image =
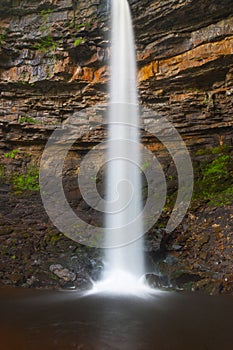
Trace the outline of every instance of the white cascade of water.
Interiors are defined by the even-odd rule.
[[[99,290],[124,293],[134,293],[138,289],[140,277],[144,274],[144,264],[143,241],[141,237],[143,232],[143,219],[137,220],[142,208],[141,195],[140,154],[139,113],[137,93],[136,68],[136,62],[133,31],[129,6],[127,0],[112,0],[112,23],[111,40],[112,44],[111,59],[110,100],[110,106],[108,114],[108,141],[106,195],[108,203],[105,216],[106,233],[105,237],[107,249],[105,255],[105,269],[102,281],[95,286]],[[109,229],[114,231],[109,234]]]

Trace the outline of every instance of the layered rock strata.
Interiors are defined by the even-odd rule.
[[[82,156],[106,137],[106,129],[99,124],[106,122],[106,111],[108,92],[110,47],[109,34],[110,1],[58,0],[0,0],[0,150],[1,216],[2,266],[13,266],[17,284],[27,283],[21,277],[24,266],[30,265],[31,257],[27,255],[24,262],[13,241],[21,236],[23,251],[27,246],[22,230],[28,235],[28,245],[35,261],[49,255],[51,263],[64,265],[64,253],[69,244],[67,240],[61,244],[61,256],[55,253],[57,261],[52,257],[54,249],[47,240],[49,230],[55,230],[44,212],[41,204],[37,205],[40,196],[34,193],[20,199],[14,193],[26,190],[37,190],[38,167],[44,147],[53,130],[65,127],[69,117],[75,118],[75,124],[79,137],[66,160],[64,171],[67,195],[73,208],[83,214],[90,224],[101,221],[82,200],[76,178]],[[135,32],[138,70],[138,87],[140,104],[151,111],[142,115],[142,129],[150,129],[159,117],[165,117],[176,127],[194,156],[201,173],[204,169],[200,165],[206,158],[203,152],[219,149],[220,157],[230,157],[228,153],[221,153],[224,147],[231,147],[233,143],[233,10],[232,0],[194,0],[167,0],[163,1],[149,0],[130,1]],[[202,272],[208,281],[208,269],[212,269],[221,281],[217,283],[217,288],[233,292],[225,286],[231,267],[229,258],[230,230],[229,207],[222,211],[216,241],[210,238],[204,245],[214,250],[218,245],[217,254],[223,253],[227,261],[222,273],[214,264],[214,259],[208,264],[209,256],[206,250],[196,243],[190,217],[185,218],[189,229],[180,227],[169,242],[167,249],[179,245],[178,252],[174,248],[173,257],[181,259],[181,263],[176,261],[174,265],[177,270],[185,262],[185,271]],[[153,135],[144,131],[142,135],[143,143],[160,157],[170,183],[168,193],[173,194],[177,187],[176,174],[171,158],[164,152],[164,147]],[[6,271],[2,273],[4,284],[14,284]],[[205,239],[205,233],[200,231],[200,225],[196,222],[196,231],[200,240]],[[40,286],[41,270],[38,264],[36,268],[36,284]],[[40,239],[31,238],[31,232],[37,232]],[[27,212],[25,203],[31,204],[31,211]],[[215,231],[215,223],[210,219],[210,225]],[[72,243],[73,252],[80,248]],[[200,222],[207,222],[204,213]],[[30,272],[26,271],[30,283]],[[199,261],[193,266],[194,258]],[[58,231],[53,234],[57,240]],[[213,214],[216,210],[206,211]],[[186,239],[182,241],[184,232]],[[76,253],[69,259],[74,259]]]

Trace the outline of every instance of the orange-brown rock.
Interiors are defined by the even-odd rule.
[[[229,56],[233,55],[233,36],[232,36],[217,42],[213,42],[203,44],[195,48],[176,56],[172,57],[173,58],[162,59],[150,62],[149,64],[141,67],[139,71],[138,76],[140,82],[148,79],[154,77],[156,80],[168,78],[184,73],[185,75],[185,70],[203,66],[213,61],[215,61],[225,56]]]
[[[2,10],[0,16],[0,121],[4,130],[8,128],[9,132],[6,139],[4,131],[1,135],[1,149],[11,148],[17,137],[21,146],[26,140],[35,148],[35,141],[44,143],[44,130],[58,124],[76,111],[95,104],[106,103],[109,77],[109,60],[110,52],[108,39],[109,25],[107,18],[110,10],[103,0],[87,2],[83,0],[76,2],[69,0],[65,2],[61,0],[52,1],[46,0],[39,2],[32,0],[14,2],[0,0]],[[233,142],[231,130],[232,126],[233,70],[233,10],[231,0],[216,1],[172,0],[163,3],[153,0],[130,1],[137,45],[138,74],[140,103],[172,121],[181,133],[190,147],[203,147],[207,145],[229,144]],[[19,124],[22,119],[26,120],[35,119],[33,137],[27,123]],[[91,121],[86,118],[87,129]],[[207,133],[211,129],[211,136]]]
[[[1,228],[0,233],[2,258],[0,262],[6,271],[0,276],[6,284],[22,285],[25,276],[29,287],[33,284],[30,270],[40,251],[43,266],[47,265],[46,257],[52,258],[54,248],[43,251],[43,244],[49,247],[49,232],[58,235],[62,250],[57,253],[56,259],[68,251],[73,255],[76,249],[67,238],[65,243],[48,219],[38,193],[24,198],[8,195],[16,174],[24,173],[30,163],[38,164],[44,147],[49,136],[56,127],[61,127],[69,117],[74,115],[80,137],[69,153],[64,165],[64,186],[68,200],[72,202],[74,210],[78,210],[91,223],[99,223],[97,216],[83,201],[77,183],[77,172],[83,155],[106,137],[106,128],[96,126],[105,118],[108,93],[110,47],[109,30],[110,0],[0,0],[0,183],[6,174],[12,180],[1,184],[0,199],[1,213],[0,218]],[[140,104],[153,112],[143,118],[142,126],[153,124],[157,116],[167,118],[177,129],[193,153],[195,161],[199,149],[233,144],[233,13],[232,0],[128,0],[131,7],[136,42],[138,74],[138,88]],[[222,209],[198,207],[196,211],[189,214],[172,238],[170,261],[176,262],[167,267],[167,274],[179,270],[184,262],[191,276],[200,275],[201,280],[197,282],[196,287],[203,290],[214,273],[216,280],[213,284],[213,289],[218,288],[233,293],[232,284],[232,204]],[[168,180],[168,192],[173,196],[177,188],[176,169],[164,146],[151,134],[144,132],[141,139],[148,149],[156,154],[161,162]],[[43,267],[36,266],[33,273],[40,278]],[[22,238],[22,232],[34,236],[29,240]],[[9,275],[13,265],[17,267],[10,279]],[[28,254],[27,259],[22,259],[23,254]],[[11,153],[13,149],[17,151],[16,155]],[[16,242],[19,236],[22,243]]]

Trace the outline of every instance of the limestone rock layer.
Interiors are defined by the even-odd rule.
[[[110,1],[96,0],[85,1],[81,0],[0,0],[0,123],[1,127],[0,140],[1,151],[18,147],[42,148],[52,130],[71,115],[90,106],[106,105],[108,95],[109,63],[110,50],[109,35]],[[149,0],[132,0],[130,3],[135,31],[138,67],[138,86],[140,97],[140,103],[172,121],[190,147],[217,146],[223,144],[232,144],[233,71],[233,0],[167,0],[163,1]],[[90,132],[81,143],[84,149],[101,140],[102,133]],[[79,120],[82,130],[93,130],[96,124],[95,116],[87,116]],[[145,141],[150,142],[150,137],[145,135]]]

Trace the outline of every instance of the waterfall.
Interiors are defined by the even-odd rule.
[[[106,252],[106,268],[107,272],[112,273],[117,270],[127,271],[136,276],[142,275],[144,271],[142,239],[137,240],[137,236],[140,236],[139,227],[135,233],[135,242],[130,243],[128,236],[128,229],[134,229],[134,225],[129,223],[141,212],[141,184],[139,164],[139,116],[137,94],[136,69],[136,63],[134,45],[134,37],[129,6],[127,0],[112,0],[112,33],[111,38],[112,46],[111,67],[110,90],[110,105],[108,118],[109,126],[108,134],[107,181],[106,189],[107,195],[107,200],[114,203],[112,213],[106,213],[106,227],[116,228],[115,234],[109,238],[106,231],[106,239],[110,248]],[[113,246],[117,246],[119,241],[120,247],[111,248]],[[143,231],[142,222],[141,223],[141,232]]]
[[[137,93],[136,68],[136,62],[133,31],[129,6],[127,0],[112,0],[112,20],[111,41],[112,45],[111,56],[110,99],[110,104],[108,114],[108,142],[106,186],[106,193],[107,205],[105,209],[105,242],[107,247],[105,251],[105,268],[103,278],[98,287],[109,291],[132,292],[137,288],[139,278],[144,274],[143,231],[143,221],[140,215],[142,207],[141,192],[140,155],[139,113]]]

